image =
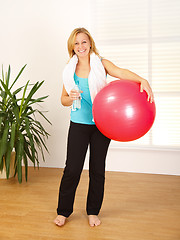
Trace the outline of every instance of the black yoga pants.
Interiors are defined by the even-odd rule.
[[[73,211],[73,207],[76,189],[78,185],[83,167],[87,150],[89,145],[90,152],[89,163],[89,186],[86,206],[86,210],[88,215],[98,215],[102,204],[104,192],[105,172],[105,161],[109,144],[110,143],[110,139],[106,137],[99,131],[95,125],[82,124],[70,122],[68,137],[67,150],[67,156],[66,163],[60,185],[59,192],[59,196],[57,212],[58,215],[62,215],[66,217],[69,217]]]

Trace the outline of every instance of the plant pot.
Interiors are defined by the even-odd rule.
[[[15,172],[14,166],[15,158],[15,152],[12,152],[11,154],[10,167],[9,178],[13,177]],[[6,179],[7,178],[6,175],[6,171],[5,160],[3,161],[4,163],[3,162],[4,165],[2,173],[0,170],[0,179]]]

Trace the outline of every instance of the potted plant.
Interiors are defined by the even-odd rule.
[[[41,122],[36,119],[36,114],[40,114],[47,122],[51,124],[49,120],[45,116],[43,112],[39,110],[35,107],[37,103],[41,103],[49,96],[45,96],[38,98],[34,98],[34,95],[42,85],[44,81],[38,82],[34,84],[30,84],[29,80],[25,85],[13,90],[14,85],[19,78],[26,66],[25,64],[17,76],[14,81],[10,85],[10,75],[11,69],[9,64],[8,72],[4,73],[2,67],[2,79],[0,79],[0,171],[2,171],[5,165],[6,171],[6,177],[9,178],[9,174],[11,163],[10,159],[12,154],[13,150],[15,150],[15,156],[14,167],[15,171],[14,176],[18,175],[18,180],[20,184],[22,181],[22,168],[23,162],[25,167],[25,177],[27,182],[28,170],[28,160],[33,161],[34,167],[39,166],[38,155],[38,148],[42,155],[44,162],[45,160],[43,151],[43,147],[47,152],[48,150],[45,141],[49,135],[42,125]],[[20,93],[22,95],[19,97]]]

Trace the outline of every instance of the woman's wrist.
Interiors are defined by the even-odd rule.
[[[143,78],[141,78],[140,83],[148,83],[148,80],[147,80]]]
[[[61,101],[62,105],[65,106],[69,107],[70,106],[73,104],[73,100],[68,96],[66,96],[62,98]]]

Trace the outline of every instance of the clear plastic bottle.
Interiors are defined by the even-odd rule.
[[[77,109],[81,109],[81,94],[78,99],[74,100],[72,106],[72,111],[76,111]],[[80,93],[80,91],[78,87],[78,85],[76,85],[74,86],[76,87],[72,88]]]

